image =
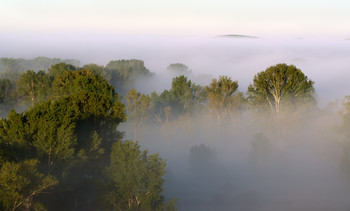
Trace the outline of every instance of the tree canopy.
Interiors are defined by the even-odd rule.
[[[206,91],[209,102],[208,101],[208,106],[209,110],[213,112],[217,118],[218,122],[221,123],[222,119],[229,119],[227,118],[235,119],[235,113],[239,112],[242,106],[243,102],[243,93],[237,92],[238,86],[238,81],[232,81],[231,77],[225,76],[219,76],[219,80],[213,79],[210,85],[205,87],[205,91]]]
[[[272,112],[279,113],[283,106],[289,103],[296,104],[300,102],[305,102],[314,100],[313,96],[315,91],[313,86],[314,82],[307,77],[301,70],[297,68],[293,65],[281,64],[276,64],[278,65],[268,67],[266,70],[259,73],[254,76],[253,83],[249,85],[247,93],[249,102],[253,105],[257,107],[263,108],[268,106]]]
[[[133,60],[116,60],[110,61],[107,65],[106,64],[104,77],[108,81],[113,85],[114,85],[118,93],[123,93],[124,95],[128,89],[134,88],[135,82],[137,78],[142,77],[146,77],[152,75],[148,69],[144,66],[144,62],[141,60],[131,59]]]
[[[117,210],[143,210],[147,211],[162,210],[167,207],[161,194],[163,191],[162,187],[164,182],[162,177],[165,173],[165,161],[160,158],[158,154],[154,154],[148,155],[147,151],[141,151],[139,144],[131,141],[127,141],[123,142],[119,141],[113,144],[110,161],[110,165],[106,167],[105,173],[107,180],[104,184],[110,188],[106,193],[104,198],[107,206],[112,207]]]
[[[176,76],[184,75],[186,76],[191,75],[192,71],[185,65],[181,63],[172,63],[174,64],[170,64],[167,68],[168,71],[172,74]]]

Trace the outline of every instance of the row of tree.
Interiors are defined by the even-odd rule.
[[[125,94],[127,90],[134,86],[137,77],[150,77],[153,75],[144,65],[143,61],[139,60],[119,60],[109,62],[105,67],[94,64],[85,65],[84,67],[80,68],[68,63],[57,63],[48,67],[48,68],[38,70],[32,66],[34,68],[24,71],[21,68],[13,67],[12,63],[27,60],[19,59],[7,59],[3,58],[0,62],[0,70],[2,65],[5,66],[0,81],[0,103],[2,103],[3,110],[7,111],[5,107],[24,107],[29,104],[33,106],[37,102],[45,100],[53,95],[57,91],[57,87],[61,82],[56,78],[63,73],[73,70],[89,70],[95,74],[99,75],[109,83],[113,85],[119,94]],[[33,60],[41,60],[41,57]],[[54,58],[51,62],[57,62]],[[62,78],[61,78],[61,80],[67,80]]]
[[[305,108],[310,108],[316,105],[314,97],[314,82],[310,80],[303,74],[301,70],[292,65],[282,64],[277,64],[266,69],[255,76],[252,83],[248,88],[246,94],[238,91],[238,82],[233,80],[227,76],[221,76],[217,79],[213,79],[209,85],[203,87],[199,85],[194,84],[183,75],[173,78],[170,90],[165,90],[159,94],[154,92],[150,95],[142,94],[133,89],[128,92],[126,97],[127,103],[127,109],[129,113],[129,118],[134,124],[135,130],[146,121],[157,122],[161,125],[166,125],[169,121],[181,118],[190,118],[199,114],[209,114],[216,120],[219,125],[226,121],[233,121],[240,120],[242,112],[248,109],[255,112],[275,116],[277,121],[282,114],[297,110],[302,107]]]
[[[79,66],[80,62],[77,60],[71,59],[67,59],[63,60],[58,58],[37,57],[33,59],[13,58],[0,58],[0,72],[1,78],[6,78],[11,80],[15,80],[21,74],[28,70],[40,71],[41,70],[46,70],[52,66],[53,65],[60,63],[64,63],[69,64],[75,66]]]
[[[252,83],[245,94],[238,91],[238,83],[227,76],[221,76],[217,79],[213,79],[209,85],[203,87],[194,83],[187,78],[191,76],[191,70],[185,65],[178,63],[169,65],[168,70],[174,77],[171,84],[171,89],[159,93],[153,92],[149,96],[131,88],[135,86],[136,79],[140,77],[150,77],[155,76],[144,65],[142,60],[118,60],[109,62],[105,67],[92,64],[79,68],[69,64],[61,63],[53,65],[46,71],[37,71],[29,70],[19,75],[16,80],[0,79],[0,100],[4,117],[9,108],[21,108],[28,104],[32,106],[47,99],[53,99],[67,95],[67,93],[80,91],[79,84],[84,83],[84,74],[95,74],[100,76],[115,88],[127,105],[127,110],[135,131],[146,122],[158,123],[163,126],[175,119],[192,117],[199,113],[209,113],[220,124],[225,121],[239,120],[243,110],[248,109],[259,111],[267,111],[276,114],[303,106],[315,106],[313,81],[309,80],[299,69],[292,65],[280,64],[270,67],[255,76]]]

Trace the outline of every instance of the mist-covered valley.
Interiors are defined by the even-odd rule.
[[[163,178],[165,202],[177,197],[177,207],[181,210],[348,210],[350,206],[348,198],[350,193],[349,154],[349,113],[348,102],[345,98],[350,90],[347,85],[347,79],[350,75],[349,70],[350,42],[342,38],[285,38],[259,37],[255,38],[205,37],[161,37],[152,36],[140,38],[136,36],[100,37],[92,36],[63,38],[59,36],[45,40],[38,38],[29,42],[20,37],[16,45],[9,41],[15,38],[3,36],[1,41],[4,46],[0,51],[0,57],[32,59],[36,56],[45,56],[53,58],[64,58],[43,71],[54,79],[48,90],[54,90],[36,97],[35,103],[30,93],[11,95],[11,106],[2,107],[2,113],[5,118],[9,108],[18,108],[17,113],[44,101],[66,96],[84,88],[77,88],[75,83],[68,84],[74,88],[64,89],[60,84],[59,75],[69,70],[54,65],[61,62],[68,63],[73,61],[77,71],[91,70],[94,74],[99,74],[110,84],[114,86],[124,104],[127,117],[125,122],[118,122],[117,130],[123,133],[123,140],[138,141],[142,149],[148,149],[150,153],[159,153],[160,157],[166,160],[166,173]],[[277,109],[275,101],[262,107],[254,101],[254,91],[248,92],[248,85],[254,85],[254,76],[278,64],[293,65],[314,82],[309,92],[311,98],[299,100],[299,96],[290,94],[289,98],[282,98],[281,109]],[[220,76],[230,77],[232,85],[236,80],[238,88],[222,99],[218,99],[219,105],[210,103],[216,98],[210,98],[212,79],[220,80]],[[138,70],[144,71],[149,70],[150,74],[120,78],[113,80],[114,74],[121,67],[129,71]],[[170,64],[184,64],[188,69],[184,72],[171,72]],[[191,94],[178,92],[173,84],[177,76],[177,83],[190,89]],[[85,129],[82,125],[78,134],[84,134]],[[98,133],[108,130],[98,126]],[[72,58],[80,61],[80,68],[76,60],[68,59]],[[129,91],[135,87],[135,94]]]

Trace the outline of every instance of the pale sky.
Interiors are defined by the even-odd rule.
[[[164,0],[53,0],[0,0],[0,32],[14,34],[32,33],[47,34],[76,34],[83,33],[106,34],[124,34],[179,35],[201,35],[232,34],[242,34],[262,36],[267,35],[278,35],[303,36],[307,35],[318,36],[350,36],[350,0],[244,0],[239,1],[229,0],[174,0],[170,1]]]

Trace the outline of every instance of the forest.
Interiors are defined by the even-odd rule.
[[[0,166],[0,210],[214,210],[281,210],[292,210],[304,208],[311,210],[347,210],[350,206],[346,196],[350,193],[350,97],[344,96],[343,102],[330,102],[324,109],[317,105],[315,82],[294,65],[282,63],[264,67],[257,71],[244,93],[239,88],[239,79],[224,75],[211,79],[210,84],[196,84],[191,79],[196,74],[183,63],[170,63],[165,71],[172,77],[167,90],[148,92],[141,88],[145,81],[156,84],[157,74],[149,70],[142,60],[112,60],[104,66],[92,63],[81,66],[79,61],[72,59],[65,60],[39,57],[30,60],[10,58],[0,58]]]

